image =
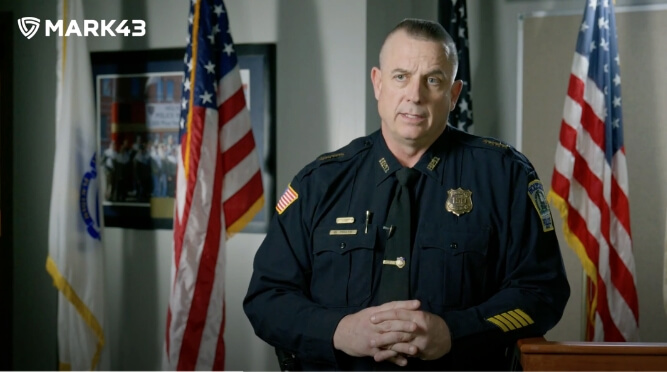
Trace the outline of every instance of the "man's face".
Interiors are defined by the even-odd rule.
[[[397,31],[386,41],[381,54],[380,68],[373,68],[371,75],[375,96],[378,101],[378,109],[382,122],[382,132],[389,145],[398,144],[415,148],[426,148],[434,142],[446,127],[448,114],[454,107],[461,91],[462,81],[453,82],[454,76],[453,66],[448,59],[443,43],[412,38],[403,31]]]

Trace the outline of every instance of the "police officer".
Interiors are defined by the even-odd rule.
[[[455,105],[463,83],[454,79],[457,68],[457,52],[452,39],[438,23],[407,18],[388,34],[380,53],[380,67],[371,69],[371,77],[381,119],[381,129],[332,153],[324,154],[299,172],[280,199],[268,232],[255,257],[254,270],[243,307],[259,338],[297,358],[303,369],[475,369],[479,370],[508,369],[509,348],[520,338],[542,335],[559,321],[570,293],[548,205],[544,201],[544,190],[530,162],[519,152],[496,140],[474,136],[446,125],[448,114]],[[415,169],[416,179],[409,187],[412,204],[409,219],[412,223],[408,253],[394,259],[385,256],[394,226],[387,216],[397,189],[397,175],[402,168]],[[404,281],[407,298],[386,302],[379,298],[386,266],[407,274]]]

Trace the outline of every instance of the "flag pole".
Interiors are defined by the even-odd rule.
[[[667,314],[667,214],[666,212],[665,225],[665,230],[664,251],[663,274],[663,303],[666,314]]]
[[[582,279],[581,290],[581,309],[582,313],[581,320],[581,325],[580,340],[585,341],[587,340],[588,320],[589,316],[588,299],[588,290],[589,292],[588,277],[586,272],[582,267],[581,274]]]

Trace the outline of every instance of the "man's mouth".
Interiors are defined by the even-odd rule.
[[[416,120],[422,120],[426,117],[425,116],[417,114],[403,113],[399,114],[405,119],[413,121]]]

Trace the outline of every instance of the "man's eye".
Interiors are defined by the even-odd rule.
[[[440,80],[436,78],[432,77],[429,77],[431,78],[427,78],[429,79],[427,80],[429,84],[436,85],[440,83]]]
[[[395,75],[395,79],[399,81],[404,81],[406,77],[404,74],[397,74],[399,75]]]

